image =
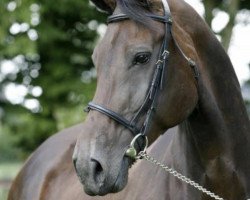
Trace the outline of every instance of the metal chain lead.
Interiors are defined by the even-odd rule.
[[[141,151],[138,155],[137,158],[139,159],[143,159],[148,161],[153,164],[158,166],[163,169],[167,172],[169,173],[180,180],[190,185],[206,194],[211,197],[217,200],[225,200],[212,192],[203,187],[197,183],[186,177],[175,170],[161,163],[152,157],[148,155],[145,151]]]

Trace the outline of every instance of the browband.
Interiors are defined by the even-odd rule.
[[[164,16],[160,16],[151,14],[147,14],[146,16],[156,21],[164,23],[172,23],[172,19],[170,15]],[[118,14],[110,16],[109,16],[107,20],[107,23],[110,23],[122,21],[130,19],[126,14]]]

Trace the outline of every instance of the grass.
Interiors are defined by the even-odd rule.
[[[17,174],[21,167],[22,167],[22,163],[0,163],[0,200],[6,200],[11,181],[12,181]]]

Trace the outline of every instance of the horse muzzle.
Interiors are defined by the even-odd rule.
[[[109,159],[104,156],[91,156],[84,158],[84,156],[80,156],[79,151],[78,153],[76,148],[73,155],[73,161],[75,169],[80,181],[83,184],[84,192],[91,196],[97,196],[95,195],[101,196],[105,195],[109,193],[115,193],[120,191],[124,188],[127,183],[129,166],[131,165],[131,160],[127,157],[121,157],[119,162],[116,158],[116,156]]]

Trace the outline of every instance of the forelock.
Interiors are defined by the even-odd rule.
[[[116,6],[118,5],[122,12],[128,16],[128,17],[137,22],[151,29],[154,28],[152,24],[152,19],[146,15],[149,14],[154,14],[161,15],[163,6],[162,8],[161,0],[116,0]],[[160,8],[159,6],[159,2],[161,6]]]

